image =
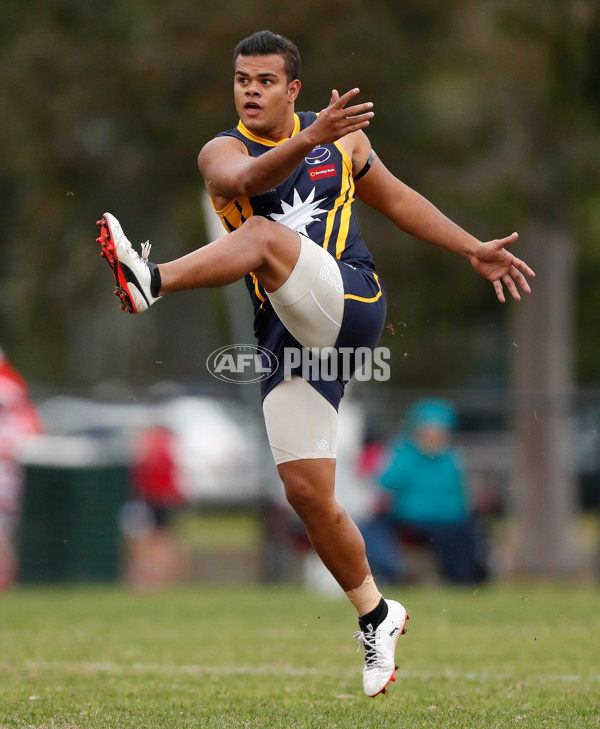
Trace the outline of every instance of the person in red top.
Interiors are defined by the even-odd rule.
[[[184,501],[180,490],[175,448],[175,436],[169,428],[157,424],[149,427],[142,432],[137,440],[129,474],[132,500],[125,509],[123,522],[128,540],[125,579],[132,587],[140,589],[157,589],[176,583],[186,575],[187,567],[185,556],[170,528],[173,513]]]
[[[22,472],[19,460],[19,450],[27,436],[42,433],[42,424],[38,414],[30,399],[26,382],[16,369],[9,362],[0,348],[0,589],[10,586],[16,575],[17,563],[13,546],[14,533],[18,518],[22,486]]]
[[[167,428],[157,425],[144,432],[140,438],[138,444],[137,454],[132,467],[131,476],[132,485],[136,494],[141,497],[152,512],[156,528],[162,528],[166,526],[172,509],[182,503],[182,499],[177,483],[177,470],[174,455],[174,440],[171,431]]]

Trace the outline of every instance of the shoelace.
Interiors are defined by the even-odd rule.
[[[150,252],[152,245],[149,241],[149,240],[144,243],[141,244],[141,252],[142,250],[141,256],[142,260],[148,262]]]
[[[360,649],[362,645],[364,648],[365,664],[368,666],[374,666],[377,662],[377,652],[375,640],[375,630],[366,632],[362,631],[357,631],[352,635],[358,642],[357,653]]]

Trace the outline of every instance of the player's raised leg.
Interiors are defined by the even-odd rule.
[[[158,264],[148,261],[149,244],[144,244],[141,256],[134,250],[114,215],[106,212],[98,223],[101,233],[97,241],[101,246],[103,255],[110,265],[116,283],[115,292],[121,299],[123,309],[130,313],[138,313],[146,310],[165,294],[188,289],[223,286],[238,280],[252,271],[268,292],[276,291],[287,280],[297,261],[301,246],[299,235],[287,227],[260,217],[252,217],[237,230],[218,239],[174,261]]]

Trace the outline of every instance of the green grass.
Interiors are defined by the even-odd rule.
[[[0,595],[0,726],[43,729],[158,727],[305,728],[384,729],[388,727],[438,728],[564,727],[570,729],[600,728],[600,596],[590,587],[521,586],[468,590],[400,588],[389,595],[403,600],[412,615],[408,634],[401,639],[397,654],[401,667],[387,697],[367,698],[361,692],[361,656],[355,653],[353,611],[344,599],[332,600],[291,588],[249,588],[203,587],[146,594],[114,588],[64,589],[19,589]]]

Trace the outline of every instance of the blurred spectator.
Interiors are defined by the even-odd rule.
[[[173,508],[179,506],[182,502],[182,497],[178,485],[177,470],[174,454],[174,436],[168,428],[159,425],[149,428],[143,432],[138,441],[131,474],[132,484],[136,495],[144,501],[152,513],[155,525],[159,529],[167,526]]]
[[[451,443],[452,433],[457,424],[457,416],[453,406],[443,400],[427,399],[416,403],[409,412],[405,436],[394,441],[379,477],[379,484],[383,490],[381,502],[373,519],[362,527],[369,559],[375,575],[393,582],[405,578],[405,561],[401,546],[412,543],[429,545],[433,549],[443,578],[456,583],[475,583],[486,579],[485,556],[481,554],[483,541],[472,508],[463,460]]]
[[[168,428],[156,424],[143,431],[136,445],[131,471],[131,482],[134,500],[126,505],[121,515],[121,526],[128,540],[128,562],[126,572],[126,580],[135,587],[146,588],[162,587],[179,581],[184,575],[183,555],[168,529],[173,513],[183,502],[178,483],[178,473],[175,457],[175,436]]]
[[[26,437],[42,432],[41,422],[35,409],[30,400],[26,383],[19,373],[9,364],[3,351],[0,348],[0,589],[10,586],[16,575],[17,565],[13,543],[15,528],[17,523],[22,487],[22,472],[18,458],[20,449]]]

